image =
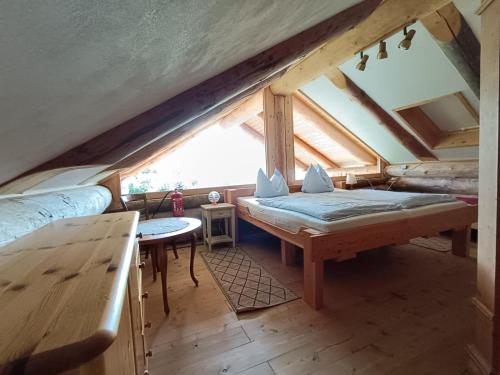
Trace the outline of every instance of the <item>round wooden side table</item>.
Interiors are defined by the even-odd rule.
[[[161,275],[161,280],[164,309],[165,315],[170,312],[167,293],[167,271],[168,259],[166,250],[166,245],[184,241],[190,241],[191,245],[190,266],[190,274],[195,286],[198,286],[198,281],[195,276],[193,268],[196,249],[196,235],[195,231],[201,226],[201,221],[194,218],[178,217],[176,218],[163,218],[141,221],[138,225],[137,233],[142,234],[139,237],[139,246],[151,246],[152,250],[153,267],[156,267],[155,260],[158,259],[159,267]],[[175,227],[176,225],[183,228],[174,231],[170,231],[165,233],[161,233],[161,226],[166,224],[171,224]],[[155,268],[152,272],[156,272]]]

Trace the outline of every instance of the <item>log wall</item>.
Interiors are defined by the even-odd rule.
[[[387,166],[384,171],[389,180],[388,184],[390,185],[392,190],[456,194],[473,195],[478,195],[478,161],[458,161],[454,162],[432,162]]]

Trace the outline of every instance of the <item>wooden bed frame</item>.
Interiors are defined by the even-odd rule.
[[[303,249],[304,277],[304,301],[314,309],[320,309],[323,305],[323,262],[328,259],[341,261],[355,257],[358,252],[390,245],[400,245],[408,243],[411,239],[422,236],[430,236],[445,231],[452,231],[452,254],[459,256],[467,256],[468,246],[470,235],[470,225],[477,221],[477,206],[466,206],[443,212],[433,213],[413,218],[407,218],[366,225],[328,233],[324,233],[310,228],[302,229],[297,233],[291,232],[253,217],[249,212],[248,208],[238,203],[238,197],[253,196],[255,189],[251,188],[224,190],[225,201],[236,205],[236,211],[237,217],[250,223],[281,239],[281,254],[283,264],[290,265],[294,264],[296,247]]]

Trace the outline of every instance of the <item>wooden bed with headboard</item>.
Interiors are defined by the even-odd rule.
[[[361,225],[354,228],[344,229],[328,233],[321,232],[310,228],[304,228],[295,233],[261,220],[251,215],[247,207],[238,202],[239,197],[253,196],[255,188],[240,188],[238,189],[228,189],[224,191],[225,201],[236,205],[237,217],[250,223],[281,239],[281,254],[283,264],[290,265],[294,263],[296,247],[303,249],[304,300],[312,309],[320,309],[323,305],[323,285],[324,261],[330,259],[341,261],[355,257],[358,252],[391,245],[402,245],[408,243],[411,239],[423,236],[431,236],[446,231],[452,231],[452,254],[459,256],[467,256],[467,251],[471,224],[477,222],[477,206],[463,206],[443,212],[435,212],[412,218],[406,217],[401,219],[366,225]],[[291,186],[290,192],[300,191],[300,187]]]

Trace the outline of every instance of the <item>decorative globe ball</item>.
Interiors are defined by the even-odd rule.
[[[217,203],[220,199],[220,195],[217,191],[213,191],[208,194],[208,200],[213,204],[217,204]]]

